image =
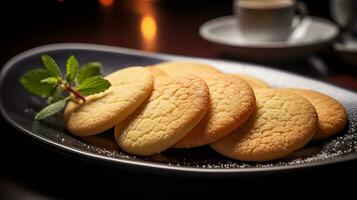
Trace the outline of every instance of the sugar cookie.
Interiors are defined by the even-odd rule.
[[[187,148],[200,146],[211,143],[229,134],[245,121],[252,114],[255,109],[255,96],[250,86],[239,78],[233,75],[223,74],[216,74],[211,76],[203,77],[207,84],[210,92],[210,101],[211,105],[206,115],[198,125],[188,134],[181,140],[172,147],[176,148]]]
[[[177,142],[189,132],[202,119],[206,112],[209,101],[209,92],[206,83],[199,77],[191,76],[185,76],[172,78],[168,77],[156,77],[153,91],[146,104],[139,109],[123,123],[115,127],[115,137],[119,146],[125,151],[137,155],[152,155],[165,150]]]
[[[247,161],[264,161],[278,159],[284,157],[301,148],[313,138],[317,129],[317,114],[310,102],[298,95],[288,92],[275,89],[260,89],[255,91],[257,104],[257,108],[254,114],[241,126],[231,134],[212,144],[211,147],[217,152],[230,158]]]
[[[190,75],[190,74],[198,76],[213,74],[219,73],[221,72],[217,69],[209,65],[203,64],[194,63],[178,61],[174,61],[170,62],[164,62],[153,66],[161,69],[166,72],[169,76],[184,75]]]
[[[237,76],[248,83],[253,89],[266,88],[270,88],[270,86],[268,84],[261,80],[249,75],[243,74],[233,74]]]
[[[345,126],[347,122],[347,117],[346,112],[344,108],[338,101],[333,98],[321,93],[309,90],[303,89],[287,89],[287,90],[295,93],[303,97],[309,101],[315,108],[317,112],[318,116],[318,122],[319,126],[314,138],[314,140],[323,139],[335,134],[342,130]]]
[[[145,68],[147,69],[152,73],[154,77],[161,76],[167,76],[166,72],[159,68],[157,67],[149,66]]]
[[[154,84],[154,80],[152,74],[147,70],[142,67],[130,67],[115,72],[105,77],[112,85],[109,89],[101,93],[90,96],[86,98],[86,102],[79,104],[73,102],[69,102],[64,112],[64,117],[68,131],[77,136],[88,136],[98,134],[115,126],[115,125],[123,120],[136,110],[150,95]]]

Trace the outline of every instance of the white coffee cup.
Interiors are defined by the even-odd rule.
[[[353,33],[357,36],[357,0],[330,0],[330,9],[332,17],[337,24],[346,31],[349,32]]]
[[[265,41],[269,42],[274,41],[283,41],[287,40],[289,36],[302,20],[305,15],[307,11],[306,6],[300,2],[298,3],[294,0],[234,0],[234,12],[238,18],[237,24],[239,33],[243,37],[248,40],[255,41]],[[294,24],[294,19],[296,10],[300,12],[299,18]]]

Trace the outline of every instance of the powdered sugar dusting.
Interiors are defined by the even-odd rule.
[[[62,131],[55,132],[47,130],[45,126],[38,125],[34,126],[37,133],[45,134],[47,138],[50,137],[57,142],[75,149],[94,154],[110,158],[116,160],[129,160],[133,161],[165,164],[169,166],[202,168],[207,169],[234,169],[257,168],[267,168],[277,166],[281,166],[298,165],[306,163],[315,163],[357,153],[357,108],[352,105],[345,105],[348,115],[349,122],[345,129],[336,136],[326,140],[312,142],[302,149],[294,153],[286,158],[275,161],[263,162],[259,163],[253,162],[244,162],[230,159],[220,155],[207,146],[193,149],[170,149],[159,154],[148,157],[143,157],[131,155],[121,150],[116,144],[113,135],[113,130],[110,130],[103,134],[89,138],[76,138]]]

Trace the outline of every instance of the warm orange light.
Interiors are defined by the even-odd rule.
[[[149,41],[154,39],[156,35],[157,29],[156,23],[153,17],[151,16],[144,16],[141,20],[141,33],[144,39]]]
[[[100,4],[107,7],[111,6],[113,4],[114,0],[99,0]]]

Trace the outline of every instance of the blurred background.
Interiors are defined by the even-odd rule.
[[[227,15],[232,15],[232,0],[29,0],[25,1],[15,0],[1,1],[0,23],[1,27],[0,36],[0,69],[12,57],[21,52],[34,47],[54,43],[93,43],[123,47],[161,53],[174,54],[241,61],[241,59],[224,53],[216,49],[199,35],[199,27],[208,20]],[[142,185],[151,184],[153,179],[159,182],[164,179],[156,176],[148,178],[144,183],[140,174],[121,174],[115,170],[105,169],[107,175],[103,177],[103,173],[77,173],[84,169],[88,172],[98,171],[98,166],[88,164],[84,162],[45,150],[40,146],[23,139],[22,135],[14,133],[13,128],[5,137],[0,140],[0,148],[2,164],[0,168],[0,200],[4,194],[12,195],[13,199],[48,199],[42,197],[41,193],[55,194],[57,196],[70,195],[76,192],[90,196],[94,191],[77,190],[79,186],[75,180],[101,179],[110,185],[112,180],[118,181],[129,188],[136,188],[138,183]],[[267,67],[291,72],[328,82],[350,90],[357,91],[357,66],[342,60],[330,46],[314,54],[289,62],[279,62],[263,64]],[[312,1],[305,0],[311,15],[333,20],[330,12],[329,1]],[[316,173],[310,173],[308,182],[315,183],[323,177],[327,185],[331,185],[330,176],[316,177]],[[68,177],[72,178],[65,185],[55,186],[49,182],[57,179],[64,181]],[[192,182],[184,188],[193,190],[197,185],[204,184],[205,180],[201,182]],[[0,117],[0,125],[5,128],[10,126]],[[90,186],[95,188],[99,185],[88,182],[84,187]],[[332,168],[325,175],[332,171],[341,173],[345,171]],[[265,182],[253,182],[265,188]],[[350,171],[355,170],[354,165],[347,165]],[[237,185],[237,179],[227,183],[233,185]],[[344,185],[343,180],[333,186]],[[223,184],[217,182],[216,186],[227,187]],[[111,176],[120,175],[119,181]],[[104,193],[108,192],[108,188],[103,188]],[[4,183],[3,180],[15,182]],[[298,173],[292,180],[300,176]],[[306,178],[303,173],[301,180]],[[34,180],[41,182],[36,185]],[[285,185],[284,179],[280,185]],[[245,185],[245,178],[241,182]],[[133,182],[128,184],[128,179]]]
[[[0,62],[1,66],[9,59],[15,55],[30,48],[51,43],[76,42],[81,43],[93,43],[117,46],[155,52],[234,60],[241,60],[217,50],[211,44],[200,37],[198,30],[203,23],[211,19],[232,14],[232,0],[48,0],[26,1],[15,0],[2,2],[0,16],[2,27],[1,36]],[[295,60],[290,63],[268,63],[269,67],[276,68],[301,74],[329,82],[356,91],[357,87],[357,67],[342,61],[329,47],[318,53],[318,60],[306,59]],[[310,15],[322,17],[331,20],[329,1],[306,1]]]

